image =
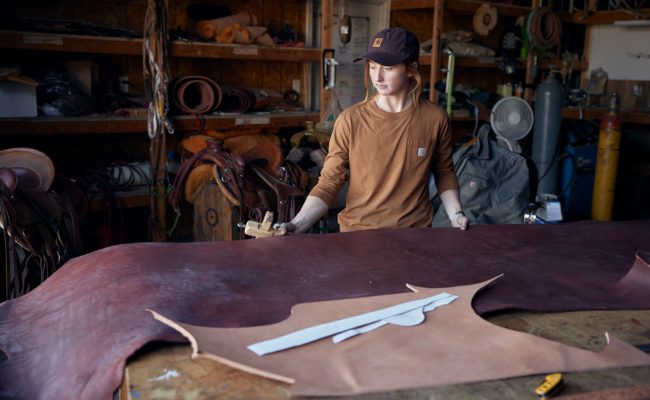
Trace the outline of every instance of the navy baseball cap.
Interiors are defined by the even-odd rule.
[[[354,62],[364,59],[368,59],[385,66],[392,66],[404,62],[409,62],[418,61],[420,49],[420,45],[416,36],[408,30],[401,28],[387,28],[375,34],[368,46],[368,49],[366,54],[354,60]]]

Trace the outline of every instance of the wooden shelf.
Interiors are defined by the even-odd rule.
[[[432,9],[434,6],[435,0],[393,0],[391,3],[391,11],[406,10]],[[444,6],[445,10],[468,13],[475,13],[479,6],[486,2],[483,1],[473,0],[446,0]],[[532,9],[531,7],[494,3],[490,4],[496,7],[500,16],[520,16],[529,13]]]
[[[0,30],[0,48],[42,51],[67,52],[79,54],[110,54],[142,56],[143,39],[91,36]],[[147,133],[147,117],[88,116],[85,117],[0,119],[0,135],[25,134],[51,135],[64,134],[85,134],[91,132],[100,134]],[[192,58],[209,58],[263,61],[319,62],[321,57],[320,49],[311,48],[273,47],[234,45],[219,45],[215,43],[174,41],[170,47],[171,57]],[[231,129],[244,126],[275,127],[299,126],[308,120],[318,122],[319,113],[288,112],[279,114],[258,115],[252,114],[228,116],[205,116],[206,128],[217,129]],[[196,130],[195,118],[180,116],[172,118],[178,131]]]
[[[473,57],[456,57],[456,67],[475,68],[500,68],[500,58],[494,57],[475,58]],[[562,66],[562,60],[540,60],[538,67],[544,69],[548,69],[553,65],[557,70]],[[588,69],[588,63],[584,61],[579,61],[574,64],[573,71],[583,71]],[[420,65],[431,65],[431,54],[421,54],[419,59]],[[526,60],[518,59],[516,66],[517,69],[526,69]],[[447,57],[442,57],[441,64],[443,67],[447,65]]]
[[[44,33],[21,31],[6,31],[0,31],[0,48],[34,50],[45,51],[102,54],[142,55],[142,39],[138,39],[114,37],[104,37],[77,35]]]
[[[639,19],[629,13],[619,10],[614,10],[610,11],[599,11],[590,14],[586,14],[582,11],[570,12],[556,12],[561,21],[577,24],[593,25],[598,24],[611,24],[615,21],[624,20],[632,20]],[[460,13],[472,14],[486,1],[472,0],[445,0],[444,5],[445,11],[452,11]],[[391,3],[391,11],[395,11],[433,9],[435,0],[393,0]],[[507,16],[516,17],[528,14],[534,7],[494,3],[490,4],[498,9],[498,16]],[[650,7],[636,10],[645,15],[650,15]]]
[[[492,57],[456,57],[455,63],[456,67],[479,68],[498,68],[500,65],[500,58]],[[419,64],[430,66],[431,64],[431,53],[425,53],[420,55],[419,60]],[[441,62],[441,67],[446,67],[448,61],[446,57],[442,57]],[[518,59],[517,68],[525,68],[524,62]]]
[[[311,121],[316,122],[320,121],[320,112],[285,112],[287,113],[269,114],[243,114],[232,116],[205,116],[205,127],[208,129],[230,129],[246,127],[272,128],[293,127],[304,125],[305,121]],[[175,126],[182,131],[190,131],[196,128],[196,121],[194,117],[190,116],[179,116],[174,119]]]
[[[476,11],[486,1],[470,0],[449,0],[445,2],[445,9],[448,10],[460,12],[475,13]],[[504,16],[519,17],[527,14],[533,9],[530,7],[495,3],[491,3],[491,5],[497,8],[498,14],[500,16]]]
[[[195,58],[212,58],[229,59],[252,60],[279,61],[314,62],[320,62],[321,58],[321,53],[319,49],[311,48],[289,47],[268,47],[253,45],[222,45],[204,42],[182,42],[176,41],[171,43],[171,48],[170,52],[173,57]]]
[[[571,22],[576,24],[593,25],[601,25],[612,24],[616,21],[631,20],[639,19],[626,12],[619,10],[614,10],[610,11],[600,11],[587,15],[582,12],[573,12],[571,18]],[[650,15],[650,8],[646,8],[642,9],[638,9],[639,12],[646,15]]]
[[[115,195],[118,199],[120,203],[120,207],[125,208],[129,208],[150,207],[151,199],[149,195],[139,194],[135,195],[116,193]],[[95,198],[88,203],[88,210],[92,212],[93,211],[97,211],[108,210],[107,206],[103,203],[101,199]]]
[[[93,54],[142,55],[143,40],[130,38],[89,36],[0,30],[0,48]],[[321,58],[320,49],[312,48],[277,47],[267,47],[252,45],[220,45],[215,43],[183,41],[173,41],[170,45],[170,53],[171,57],[192,58],[209,58],[234,59],[260,61],[276,61],[319,62]]]
[[[49,117],[27,118],[6,118],[0,119],[0,136],[4,135],[25,134],[48,135],[73,134],[84,134],[92,132],[96,134],[147,133],[147,119],[144,117],[115,117],[89,116],[87,117]]]
[[[147,133],[147,117],[142,117],[88,116],[90,117],[31,118],[0,119],[0,136],[20,134],[49,135],[72,134],[104,134]],[[206,129],[230,129],[253,126],[262,128],[302,126],[305,121],[320,121],[320,114],[316,112],[287,112],[275,114],[244,114],[223,116],[213,115],[204,116]],[[177,116],[172,118],[177,131],[189,131],[196,130],[196,119],[191,116]]]
[[[621,111],[619,115],[622,123],[643,124],[650,125],[650,113],[631,111]],[[590,120],[602,118],[607,112],[607,109],[603,108],[584,108],[584,119]],[[579,109],[576,107],[566,107],[563,111],[563,117],[569,119],[579,119]]]
[[[559,70],[562,66],[562,59],[556,59],[555,60],[549,59],[544,59],[539,61],[539,68],[544,69],[549,69],[552,67]],[[588,70],[589,66],[588,61],[576,61],[573,67],[573,71],[584,71]],[[525,61],[521,60],[522,63],[525,63]]]

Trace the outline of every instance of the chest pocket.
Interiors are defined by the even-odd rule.
[[[431,158],[432,145],[431,138],[415,138],[409,137],[407,141],[407,155],[406,160],[407,166],[407,170],[412,172],[429,165]]]

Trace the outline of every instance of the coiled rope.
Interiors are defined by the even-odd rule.
[[[144,23],[143,52],[143,73],[146,85],[147,94],[150,98],[148,133],[151,140],[166,131],[171,134],[175,131],[172,124],[168,117],[169,105],[167,89],[170,82],[170,76],[168,58],[168,42],[166,10],[167,6],[167,0],[149,0]]]
[[[164,241],[166,219],[165,200],[168,184],[166,162],[166,133],[173,134],[174,128],[168,117],[169,103],[167,90],[171,75],[169,70],[168,55],[167,8],[168,4],[167,0],[148,0],[148,3],[143,30],[143,72],[146,94],[150,100],[148,115],[148,134],[151,141],[150,146],[150,161],[152,182],[151,197],[150,231],[154,241]]]
[[[559,17],[548,7],[545,6],[537,8],[530,13],[528,21],[528,33],[533,48],[537,51],[543,51],[557,46],[557,53],[559,54],[562,35],[562,25]]]

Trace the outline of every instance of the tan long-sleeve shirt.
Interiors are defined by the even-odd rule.
[[[398,113],[385,112],[373,101],[357,104],[343,111],[336,120],[329,146],[329,150],[319,181],[309,194],[320,198],[329,205],[334,202],[345,181],[349,180],[345,209],[337,216],[341,231],[384,228],[419,227],[431,226],[432,210],[428,195],[428,173],[433,170],[438,193],[453,189],[458,190],[458,184],[452,161],[452,142],[447,115],[441,108],[423,99],[417,107],[412,106]]]

